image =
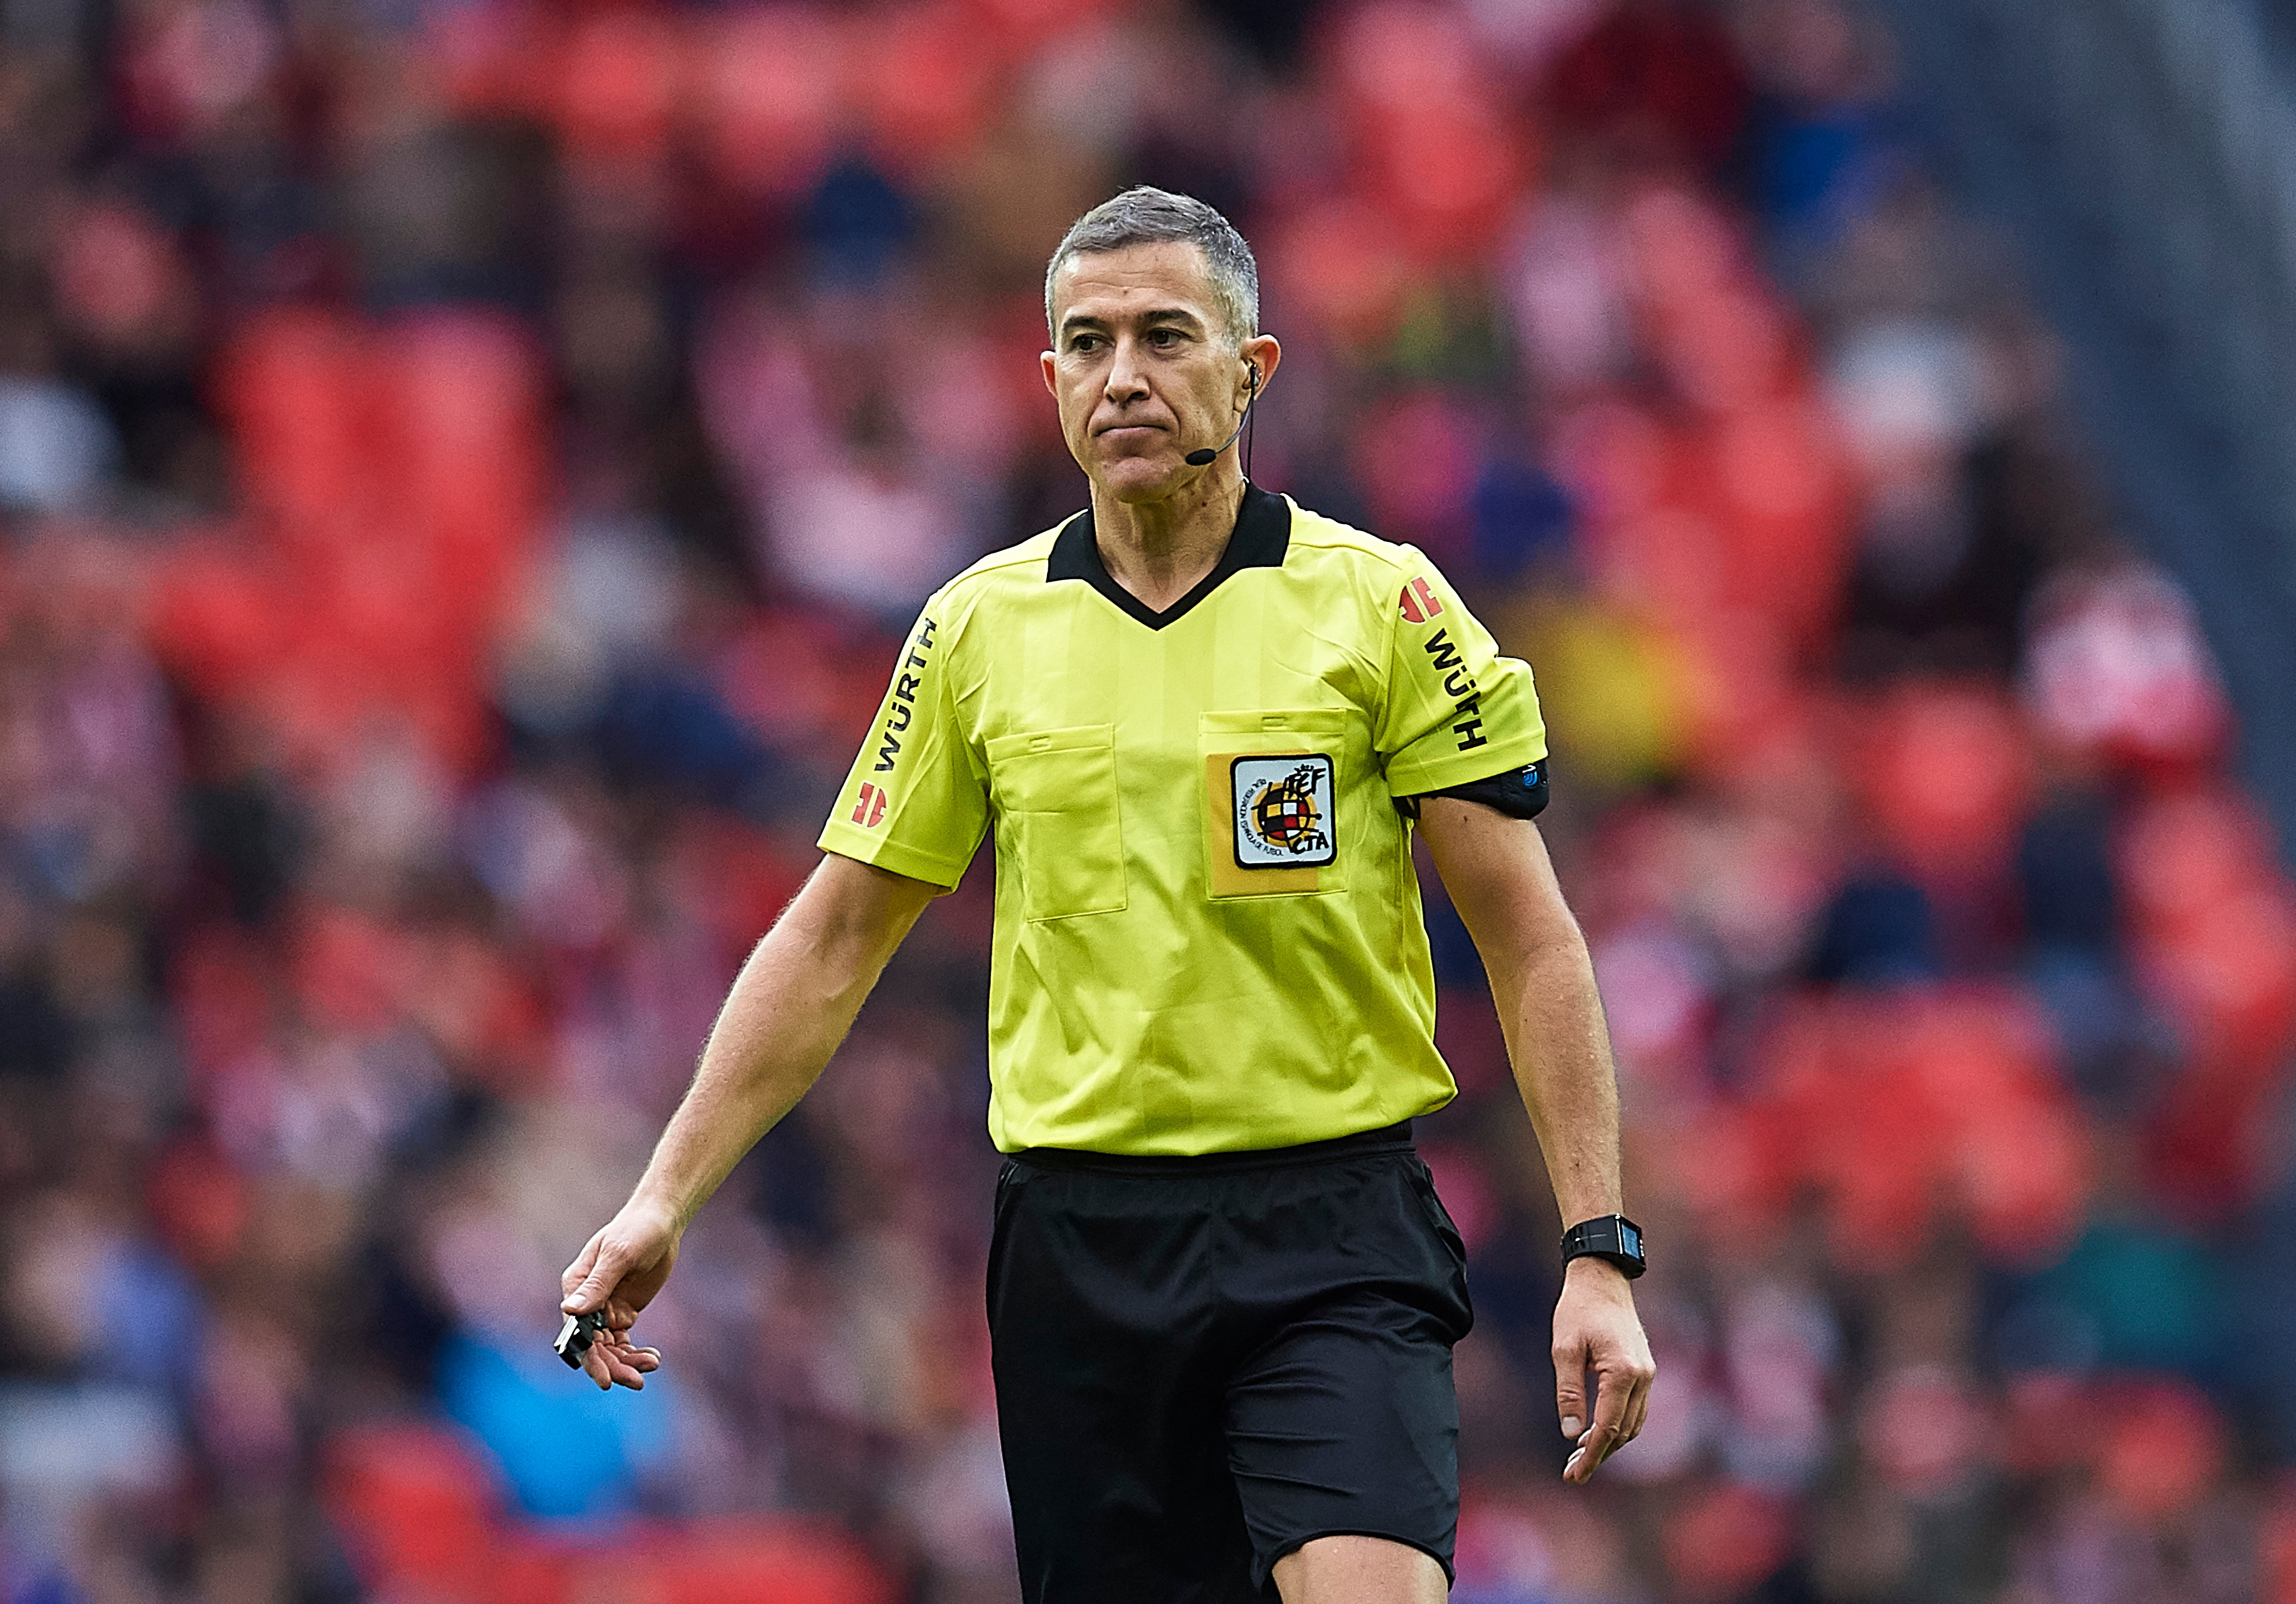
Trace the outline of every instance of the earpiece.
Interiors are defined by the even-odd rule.
[[[1204,447],[1187,453],[1183,459],[1189,465],[1200,467],[1210,465],[1241,436],[1256,401],[1259,375],[1256,364],[1248,364],[1248,397],[1245,407],[1234,431],[1219,447]]]

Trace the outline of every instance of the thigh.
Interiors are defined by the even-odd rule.
[[[1168,1207],[1135,1181],[1010,1166],[999,1183],[988,1289],[994,1377],[1023,1592],[1029,1604],[1247,1604],[1255,1599],[1251,1557],[1223,1436],[1222,1368],[1211,1350],[1216,1307],[1203,1253],[1203,1214]]]
[[[1432,1557],[1419,1549],[1384,1539],[1341,1534],[1313,1539],[1277,1560],[1272,1577],[1283,1604],[1445,1604],[1450,1584],[1441,1567]]]

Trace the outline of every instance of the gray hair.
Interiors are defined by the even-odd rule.
[[[1048,331],[1057,343],[1058,332],[1054,327],[1054,278],[1072,257],[1113,251],[1141,244],[1183,241],[1196,245],[1205,257],[1211,287],[1233,346],[1258,333],[1259,278],[1255,256],[1241,234],[1218,210],[1194,198],[1148,186],[1138,186],[1124,192],[1088,211],[1071,225],[1049,260],[1046,278],[1045,300]]]

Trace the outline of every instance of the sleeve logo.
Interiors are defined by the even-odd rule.
[[[887,808],[888,798],[885,790],[873,783],[864,782],[860,787],[857,803],[850,816],[852,823],[866,828],[873,828],[882,822]]]
[[[1232,767],[1235,862],[1242,868],[1321,867],[1334,862],[1333,814],[1333,761],[1329,756],[1320,755],[1236,758]]]
[[[1488,738],[1480,733],[1480,687],[1445,630],[1439,629],[1423,643],[1423,649],[1430,657],[1434,671],[1444,675],[1443,688],[1446,694],[1456,700],[1455,716],[1458,721],[1451,725],[1452,732],[1458,736],[1457,749],[1462,753],[1488,744]]]
[[[909,728],[937,628],[934,619],[924,618],[897,675],[888,703],[874,772],[882,773],[892,771],[901,749],[901,736]]]
[[[1414,578],[1402,591],[1399,597],[1400,612],[1406,621],[1414,624],[1423,623],[1444,611],[1443,604],[1424,577]]]

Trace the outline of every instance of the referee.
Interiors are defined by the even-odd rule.
[[[1411,1125],[1456,1091],[1433,1042],[1434,986],[1409,843],[1418,829],[1486,963],[1517,1077],[1569,1232],[1554,1345],[1568,1481],[1581,1482],[1640,1428],[1653,1368],[1629,1291],[1641,1241],[1620,1211],[1616,1091],[1590,961],[1531,819],[1546,798],[1546,740],[1529,669],[1497,649],[1423,555],[1332,521],[1245,480],[1229,447],[1282,356],[1259,327],[1255,259],[1227,220],[1196,200],[1142,187],[1086,213],[1050,260],[1044,374],[1091,503],[1060,527],[973,564],[927,602],[820,843],[828,855],[734,981],[689,1089],[629,1201],[564,1272],[565,1311],[606,1310],[608,1331],[582,1361],[596,1384],[638,1387],[660,1359],[628,1331],[673,1267],[682,1231],[741,1157],[819,1076],[896,946],[994,831],[996,896],[989,1009],[991,1135],[1001,1152],[988,1292],[1000,1422],[1024,1593],[1031,1604],[1210,1604],[1279,1597],[1288,1604],[1441,1600],[1447,1588],[1458,1505],[1452,1349],[1471,1324],[1461,1243],[1411,1145]]]

